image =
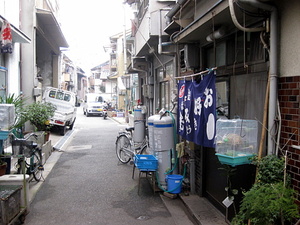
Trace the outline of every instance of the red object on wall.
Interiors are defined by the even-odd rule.
[[[12,35],[11,28],[10,24],[6,21],[3,21],[1,32],[1,53],[12,53]]]

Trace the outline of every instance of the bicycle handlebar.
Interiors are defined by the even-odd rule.
[[[34,133],[29,133],[31,134],[25,135],[27,136],[23,138],[19,138],[13,133],[8,134],[12,136],[14,136],[12,137],[16,140],[27,140],[31,137],[33,136],[36,140],[38,136],[38,135]]]

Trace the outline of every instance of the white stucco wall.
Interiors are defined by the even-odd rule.
[[[280,3],[278,8],[280,13],[279,15],[280,27],[279,32],[280,30],[280,48],[279,46],[280,57],[279,61],[280,63],[279,68],[280,76],[300,76],[300,39],[299,41],[300,34],[300,28],[299,24],[300,18],[300,0],[290,0],[288,1],[284,1]]]
[[[36,48],[35,44],[36,44],[35,38],[36,34],[36,30],[32,28],[35,27],[35,16],[36,18],[35,9],[35,1],[20,0],[22,8],[21,13],[21,19],[22,23],[21,26],[21,30],[26,33],[26,34],[31,40],[31,44],[21,44],[21,55],[22,59],[21,64],[21,69],[23,78],[21,82],[22,84],[22,90],[24,96],[28,97],[27,103],[34,102],[33,93],[33,88],[36,83],[35,75],[36,73],[36,64],[35,60],[36,58],[36,54],[35,50]]]
[[[148,40],[150,39],[150,35],[159,35],[159,14],[161,14],[162,25],[162,29],[166,27],[165,16],[167,12],[167,10],[159,10],[165,8],[170,8],[167,3],[163,2],[151,1],[149,1],[149,6],[139,26],[138,31],[136,34],[135,43],[135,51],[137,55],[145,45]]]
[[[20,44],[18,43],[14,43],[13,48],[13,53],[9,54],[5,54],[5,65],[0,65],[5,67],[8,69],[7,76],[7,92],[8,94],[12,94],[19,95],[20,93],[20,72],[19,68],[20,54]],[[8,20],[9,23],[18,28],[19,28],[19,0],[0,0],[0,13],[4,18]]]

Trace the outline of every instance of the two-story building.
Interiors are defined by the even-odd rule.
[[[106,62],[92,68],[91,71],[92,75],[88,78],[93,81],[94,86],[89,88],[91,88],[96,93],[101,93],[105,100],[111,104],[111,105],[115,105],[116,104],[117,96],[117,79],[110,79],[110,61],[106,61]]]
[[[62,51],[69,47],[61,29],[59,21],[60,18],[58,1],[54,0],[16,1],[0,1],[1,7],[0,11],[1,15],[0,21],[4,31],[9,30],[9,35],[5,35],[10,38],[11,48],[4,47],[6,52],[3,51],[0,56],[1,76],[1,96],[4,97],[9,94],[13,94],[17,96],[21,94],[27,99],[27,103],[41,100],[45,87],[50,86],[69,90],[77,93],[79,87],[79,92],[87,86],[83,79],[85,76],[83,71],[77,73],[77,67]],[[6,43],[6,39],[1,42]]]
[[[299,93],[299,68],[298,57],[300,49],[296,38],[300,31],[297,27],[298,13],[300,3],[296,1],[285,2],[276,0],[263,1],[257,0],[198,0],[194,1],[188,0],[168,1],[128,0],[127,2],[135,12],[135,19],[133,23],[134,47],[131,68],[135,68],[139,76],[140,97],[143,104],[147,106],[149,115],[155,114],[157,109],[165,108],[171,110],[177,96],[177,79],[202,79],[202,71],[213,68],[216,74],[217,108],[222,110],[222,116],[229,119],[238,118],[258,121],[258,140],[262,145],[262,155],[274,154],[278,155],[287,153],[287,170],[292,178],[292,184],[295,190],[299,191],[299,150],[300,146]],[[190,181],[191,192],[207,198],[230,220],[235,213],[231,206],[228,211],[222,202],[227,196],[225,189],[228,184],[227,178],[219,168],[222,166],[215,154],[215,149],[196,145],[188,150],[186,155],[196,163],[189,166],[188,177]],[[237,167],[236,175],[231,182],[240,187],[247,189],[252,185],[254,174],[252,165],[242,165]],[[240,200],[242,196],[237,196],[236,202]]]
[[[19,1],[5,1],[1,0],[0,3],[0,15],[1,37],[1,49],[6,48],[5,45],[10,44],[11,48],[10,51],[5,51],[1,50],[0,59],[0,96],[4,98],[9,94],[15,94],[16,96],[20,94],[22,90],[20,86],[22,72],[19,66],[21,60],[21,56],[20,51],[21,45],[26,45],[31,43],[31,39],[25,32],[21,30],[20,25],[20,18],[19,11],[20,5]],[[4,32],[6,33],[5,38],[4,37]]]

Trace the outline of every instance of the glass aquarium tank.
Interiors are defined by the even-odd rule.
[[[228,120],[220,119],[216,121],[216,139],[215,137],[216,145],[216,154],[219,160],[223,164],[227,164],[233,166],[239,165],[246,164],[250,163],[249,158],[256,154],[258,149],[258,140],[257,142],[258,134],[258,121],[254,120],[232,119]]]

